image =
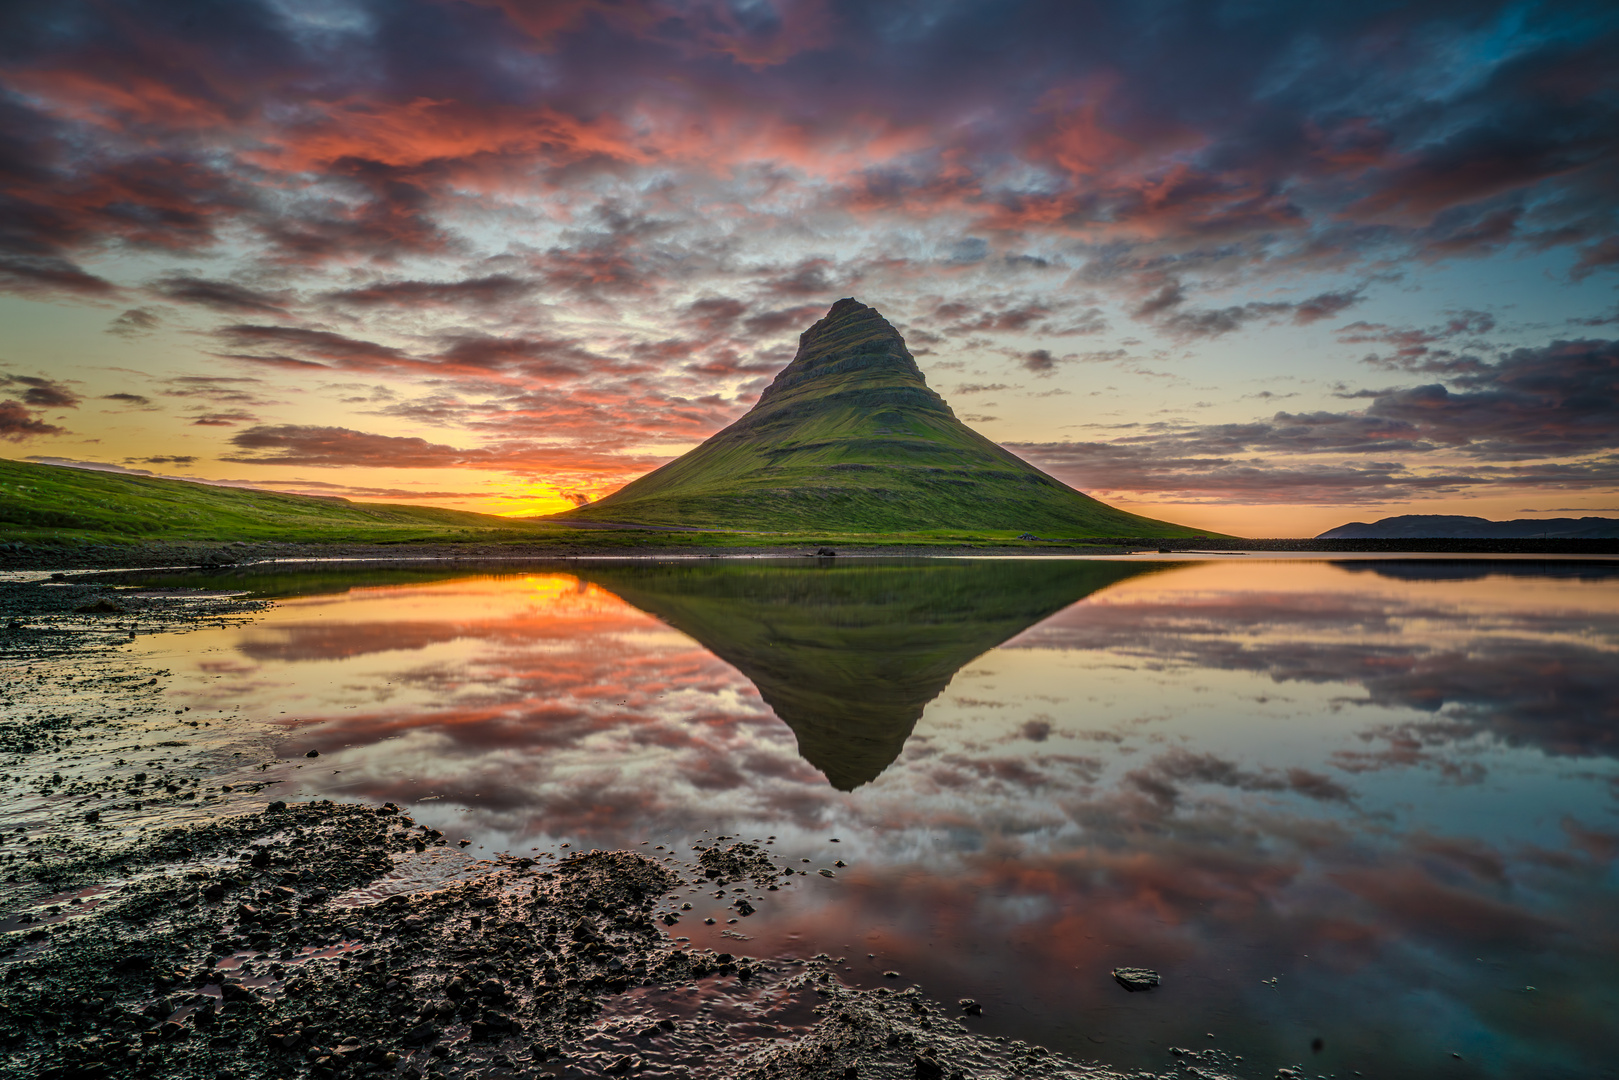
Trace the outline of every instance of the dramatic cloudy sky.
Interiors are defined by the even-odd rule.
[[[1619,508],[1619,9],[1600,2],[1241,3],[825,0],[63,0],[0,10],[0,440],[0,453],[306,491],[532,514],[600,495],[695,444],[746,410],[813,320],[843,295],[873,304],[901,328],[929,379],[966,421],[1083,490],[1156,516],[1252,535],[1295,535],[1402,511],[1555,516]]]

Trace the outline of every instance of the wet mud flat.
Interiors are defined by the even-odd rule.
[[[1033,1047],[975,1037],[964,1010],[931,1002],[916,988],[852,990],[838,978],[835,958],[748,958],[688,948],[664,932],[679,921],[669,895],[692,871],[632,852],[592,852],[551,859],[501,859],[475,865],[473,874],[433,889],[378,897],[365,887],[441,840],[395,808],[323,803],[285,805],[165,832],[153,839],[57,865],[61,920],[25,931],[0,979],[0,1067],[11,1074],[47,1077],[326,1076],[977,1077],[1111,1075]],[[113,868],[127,883],[75,908],[63,895],[84,890]],[[703,882],[722,887],[738,880],[722,873]]]
[[[298,766],[259,725],[175,707],[164,698],[165,674],[121,653],[131,636],[253,618],[266,603],[223,593],[145,591],[45,576],[0,584],[0,1064],[0,1074],[45,1077],[596,1077],[914,1078],[1120,1075],[1028,1044],[974,1034],[975,1005],[929,1000],[924,989],[899,983],[865,991],[846,984],[842,957],[751,957],[694,948],[679,934],[689,896],[711,889],[744,919],[803,874],[755,845],[704,839],[676,852],[558,852],[475,861],[454,840],[412,820],[408,807],[276,800],[275,789]],[[1242,1066],[1216,1051],[1183,1051],[1174,1059],[1179,1075],[1235,1076]]]

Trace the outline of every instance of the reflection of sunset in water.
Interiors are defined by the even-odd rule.
[[[1217,1042],[1258,1062],[1255,1075],[1301,1060],[1322,1074],[1360,1068],[1369,1075],[1598,1075],[1619,991],[1614,861],[1619,851],[1619,580],[1592,566],[1581,580],[1555,568],[1251,560],[1088,570],[941,564],[890,572],[688,565],[481,576],[287,598],[254,625],[153,641],[201,708],[228,703],[285,728],[287,757],[320,750],[297,774],[298,796],[399,800],[425,822],[495,851],[568,842],[593,847],[679,844],[703,833],[776,838],[774,848],[817,867],[845,861],[836,878],[804,877],[736,928],[701,893],[678,932],[731,951],[847,954],[863,981],[893,967],[937,996],[986,1000],[989,1027],[1119,1065],[1162,1065],[1164,1045]],[[872,642],[941,667],[943,692],[922,679],[914,731],[845,792],[831,786],[838,741],[864,713],[816,728],[815,704],[873,695],[894,672],[869,655]],[[1160,993],[1124,996],[1105,976],[1117,964],[1153,966],[1166,975]],[[788,700],[811,672],[820,697]]]

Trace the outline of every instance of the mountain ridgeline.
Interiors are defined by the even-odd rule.
[[[596,502],[556,516],[552,520],[796,532],[893,533],[959,529],[1006,530],[1074,536],[1165,537],[1194,535],[1195,530],[1118,511],[1065,485],[961,423],[943,399],[928,386],[898,331],[872,307],[845,298],[801,336],[798,352],[744,416],[691,451]]]
[[[1471,516],[1447,515],[1402,515],[1380,519],[1374,523],[1352,522],[1321,533],[1316,539],[1426,539],[1449,538],[1478,539],[1619,539],[1619,519],[1590,516],[1579,518],[1518,519],[1497,521]]]

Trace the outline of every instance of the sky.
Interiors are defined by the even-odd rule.
[[[0,456],[515,515],[554,512],[605,494],[695,445],[744,413],[793,353],[800,333],[846,295],[873,305],[901,330],[927,378],[966,423],[1079,489],[1137,513],[1245,536],[1297,536],[1399,513],[1461,513],[1496,518],[1619,514],[1619,8],[1603,3],[1018,2],[1014,0],[227,0],[61,2],[0,8]]]

